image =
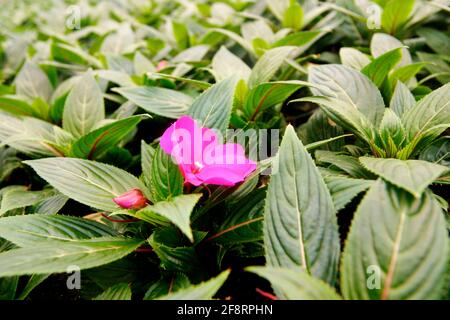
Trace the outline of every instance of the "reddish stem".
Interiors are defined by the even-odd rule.
[[[265,291],[262,290],[258,288],[256,288],[256,292],[263,296],[264,297],[271,300],[278,300],[278,298],[274,295]]]
[[[138,248],[134,251],[136,252],[143,253],[152,253],[154,250],[151,248]]]

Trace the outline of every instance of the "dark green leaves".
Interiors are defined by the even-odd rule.
[[[331,283],[335,282],[339,252],[339,240],[336,222],[335,211],[330,194],[321,176],[308,153],[297,137],[292,127],[288,126],[280,147],[275,172],[272,176],[267,193],[265,213],[264,238],[267,264],[270,266],[291,268],[302,267],[310,274]]]
[[[138,87],[129,87],[115,88],[114,90],[146,111],[155,114],[165,117],[176,119],[187,112],[188,108],[192,102],[192,98],[190,96],[178,91],[156,87],[140,86]]]
[[[34,247],[29,247],[11,250],[0,254],[0,277],[15,275],[67,272],[69,266],[77,266],[81,269],[86,269],[102,265],[119,259],[125,256],[137,248],[142,242],[141,240],[118,238],[99,238],[97,239],[86,240],[63,244],[59,242],[51,243]]]
[[[92,161],[70,158],[49,158],[24,162],[29,165],[44,179],[54,187],[67,196],[82,203],[102,210],[111,211],[115,211],[119,207],[111,200],[114,198],[134,188],[138,188],[145,193],[146,188],[143,185],[136,177],[118,168],[105,164]]]
[[[250,267],[246,270],[253,272],[270,281],[275,290],[282,299],[293,300],[339,300],[341,299],[334,289],[326,283],[307,274],[302,268],[294,269],[267,267]]]
[[[443,166],[425,161],[417,160],[380,159],[376,158],[363,157],[359,159],[363,165],[369,170],[380,176],[391,183],[412,193],[416,197],[420,197],[423,192],[427,187],[430,184],[449,169]]]
[[[95,130],[80,138],[72,144],[71,155],[75,157],[91,159],[94,159],[100,156],[109,149],[116,146],[131,132],[133,131],[142,118],[142,116],[133,116],[125,119],[114,121],[114,122],[103,126]]]
[[[212,86],[195,99],[189,109],[188,114],[200,122],[203,127],[214,128],[223,131],[228,127],[233,104],[234,94],[237,78],[235,77],[231,77]]]
[[[446,276],[448,263],[448,243],[446,225],[443,213],[439,205],[428,192],[418,199],[413,199],[406,193],[378,180],[366,195],[356,212],[344,250],[342,264],[341,286],[344,297],[348,299],[438,299],[444,295],[444,287],[448,284]]]
[[[155,201],[161,201],[182,194],[183,190],[183,184],[184,180],[180,170],[173,160],[170,155],[168,155],[159,147],[155,151],[151,164],[151,187],[152,199]]]
[[[21,247],[34,247],[38,244],[50,244],[58,241],[68,243],[81,240],[87,240],[94,238],[113,236],[118,236],[117,232],[110,228],[104,225],[94,221],[73,217],[58,215],[42,215],[34,214],[32,215],[7,217],[0,219],[0,236],[12,242]]]
[[[105,115],[103,97],[102,93],[91,73],[88,72],[78,80],[69,94],[65,103],[63,117],[63,128],[74,135],[76,137],[80,137],[90,132],[98,122],[104,119]]]

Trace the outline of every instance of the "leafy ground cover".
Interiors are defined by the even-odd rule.
[[[7,1],[0,12],[0,299],[13,299],[223,299],[448,299],[448,209],[450,173],[450,40],[448,0],[338,0],[334,1],[296,0],[151,1],[143,0],[86,1]]]

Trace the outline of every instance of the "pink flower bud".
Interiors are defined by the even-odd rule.
[[[162,60],[157,64],[156,69],[157,73],[158,72],[163,69],[168,65],[168,62],[166,60]]]
[[[147,205],[147,200],[139,189],[132,189],[117,197],[113,198],[113,201],[122,208],[127,209],[139,209]]]

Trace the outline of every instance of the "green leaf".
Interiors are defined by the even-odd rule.
[[[52,215],[58,213],[64,206],[67,202],[69,198],[62,194],[58,193],[41,201],[35,205],[33,207],[33,212],[36,214],[43,214]]]
[[[340,49],[339,54],[341,61],[342,64],[353,68],[357,70],[360,70],[367,66],[367,65],[371,63],[369,56],[354,48],[348,47],[344,47]]]
[[[33,205],[41,201],[53,194],[53,190],[32,191],[16,189],[7,192],[3,195],[1,203],[0,214],[1,215],[5,213],[10,210],[29,206]]]
[[[444,136],[426,147],[420,154],[419,159],[424,160],[430,162],[437,163],[445,166],[450,167],[450,136]]]
[[[95,75],[102,79],[103,79],[116,84],[120,86],[125,87],[135,86],[135,84],[131,77],[126,73],[121,71],[109,70],[96,70],[92,73]]]
[[[148,213],[155,213],[165,218],[171,222],[176,226],[193,242],[193,236],[190,224],[190,217],[193,209],[200,198],[201,198],[202,194],[188,194],[184,195],[179,195],[166,201],[160,201],[152,205],[149,205],[135,213],[135,216],[140,219],[145,220]],[[154,219],[149,219],[151,223]]]
[[[371,54],[376,58],[387,52],[392,50],[398,48],[402,47],[402,60],[398,63],[397,68],[408,65],[412,63],[412,59],[410,54],[408,50],[403,43],[396,38],[388,34],[382,33],[375,33],[372,38],[370,45]]]
[[[137,86],[131,87],[114,88],[113,91],[117,92],[132,102],[145,110],[145,111],[165,117],[169,118],[176,119],[185,114],[192,102],[192,98],[189,96],[181,92],[164,88],[143,86]]]
[[[161,260],[161,268],[168,271],[190,273],[197,272],[201,269],[201,265],[198,259],[198,256],[193,245],[188,243],[176,228],[170,226],[164,228],[158,229],[154,231],[148,240],[149,244]],[[202,233],[199,240],[199,233],[194,234],[196,242],[204,238]]]
[[[421,196],[421,195],[430,184],[449,169],[444,166],[420,160],[407,160],[361,157],[359,160],[367,169],[383,178],[387,181],[397,186],[406,190],[411,193],[417,198]]]
[[[232,245],[241,243],[258,241],[263,239],[263,234],[262,230],[265,198],[266,193],[266,189],[258,189],[234,204],[230,209],[224,221],[220,225],[220,226],[208,240],[213,240],[218,243],[224,245]]]
[[[107,289],[102,293],[94,298],[93,300],[131,300],[132,293],[129,284],[125,283],[119,283]]]
[[[0,98],[0,110],[8,112],[15,115],[23,116],[27,116],[42,117],[39,111],[23,99],[22,97],[13,95],[2,95]]]
[[[76,217],[72,217],[59,215],[48,215],[30,214],[32,215],[4,217],[0,219],[0,236],[21,247],[33,247],[37,245],[42,245],[55,243],[55,241],[66,242],[72,242],[80,240],[87,240],[94,238],[113,236],[119,235],[115,230],[103,224],[93,221]]]
[[[27,283],[25,287],[17,298],[17,300],[25,300],[31,292],[33,290],[50,276],[50,274],[36,274],[31,276]]]
[[[142,174],[143,180],[147,187],[151,188],[151,184],[152,164],[153,158],[156,151],[151,145],[147,144],[146,144],[144,140],[141,140],[141,164]]]
[[[390,101],[390,108],[400,117],[408,110],[413,107],[416,103],[415,99],[413,95],[409,90],[406,85],[399,81],[397,81],[394,92]]]
[[[200,122],[201,125],[205,127],[217,129],[223,131],[228,128],[234,99],[234,94],[237,81],[237,77],[232,77],[215,84],[205,91],[195,99],[189,109],[188,114]]]
[[[290,4],[288,8],[284,11],[282,23],[284,27],[293,29],[294,30],[300,30],[303,24],[303,10],[299,3],[295,0],[294,1],[290,1]]]
[[[428,63],[424,62],[417,62],[419,63],[414,63],[404,66],[398,68],[391,73],[388,78],[391,85],[395,84],[398,80],[402,82],[406,83],[415,77],[415,75]]]
[[[71,152],[71,156],[81,158],[93,159],[97,158],[103,154],[109,149],[118,145],[128,134],[134,130],[138,123],[142,120],[142,116],[139,115],[115,121],[113,123],[107,124],[81,137],[72,144]]]
[[[382,120],[384,109],[384,104],[382,96],[376,86],[364,75],[356,70],[345,66],[334,64],[312,67],[309,73],[308,81],[318,86],[322,86],[323,88],[312,87],[311,90],[314,95],[335,98],[341,101],[341,103],[346,105],[346,109],[351,110],[355,113],[357,109],[376,128]],[[349,116],[347,110],[342,110],[341,113]],[[338,111],[338,107],[333,108]]]
[[[288,300],[340,300],[341,298],[331,286],[324,282],[310,275],[300,268],[295,269],[268,267],[247,267],[246,270],[255,273],[271,282],[272,286],[280,297],[280,298]]]
[[[320,174],[313,161],[296,135],[292,126],[288,126],[280,146],[276,173],[272,174],[267,193],[265,211],[264,240],[267,265],[292,268],[301,266],[310,274],[333,284],[336,276],[339,253],[339,239],[336,220],[335,211],[330,194]]]
[[[40,176],[55,188],[70,198],[89,206],[107,211],[115,211],[119,207],[111,200],[114,198],[134,188],[138,188],[145,193],[147,189],[137,178],[123,170],[109,165],[93,161],[71,158],[49,158],[23,162],[31,166],[37,173]]]
[[[71,133],[78,138],[85,135],[91,131],[98,122],[104,119],[105,115],[103,95],[95,80],[90,72],[88,72],[81,77],[73,87],[68,96],[65,103],[63,115],[63,128]]]
[[[181,289],[174,293],[163,296],[158,298],[158,300],[210,300],[216,293],[227,279],[229,275],[230,271],[226,270],[221,273],[217,276],[209,280],[189,287],[184,289]]]
[[[427,192],[418,199],[413,199],[406,193],[378,180],[368,192],[361,203],[355,215],[345,247],[342,261],[341,288],[343,295],[346,299],[389,299],[393,300],[406,299],[420,300],[425,299],[440,299],[444,292],[444,288],[448,283],[446,274],[448,265],[448,243],[446,225],[443,213],[438,203]]]
[[[363,192],[369,188],[373,184],[373,180],[357,179],[339,175],[324,175],[324,180],[327,186],[330,191],[333,201],[335,207],[338,211],[342,209],[354,198],[359,194]]]
[[[405,23],[408,19],[413,10],[415,0],[404,0],[400,1],[394,0],[389,0],[386,4],[383,10],[381,18],[381,22],[383,29],[387,32],[391,34],[395,34]]]
[[[0,253],[0,277],[19,275],[36,274],[59,273],[66,272],[69,266],[75,265],[82,269],[86,269],[95,267],[115,261],[124,257],[141,245],[142,240],[119,238],[100,238],[69,243],[63,243],[59,242],[36,246],[10,250],[6,252]]]
[[[403,114],[402,121],[405,127],[407,136],[411,142],[414,139],[433,139],[440,135],[450,124],[450,84],[447,84],[427,95],[423,98],[414,106],[410,108]]]
[[[38,66],[31,62],[27,61],[22,68],[16,77],[14,82],[16,87],[16,94],[29,98],[31,102],[36,98],[41,98],[45,101],[49,101],[51,94],[53,90],[51,83],[44,71],[41,70]]]
[[[250,90],[245,100],[243,110],[246,116],[252,119],[259,113],[286,100],[290,95],[303,86],[308,85],[306,82],[300,81],[292,80],[290,81],[281,81],[262,83]]]
[[[221,46],[220,48],[214,56],[212,60],[212,69],[217,82],[224,80],[234,75],[238,75],[239,78],[247,81],[248,77],[250,76],[251,70],[245,62],[244,62],[238,57],[229,51],[225,46]]]
[[[355,157],[349,155],[341,154],[335,152],[325,151],[320,150],[315,152],[315,157],[317,162],[327,163],[331,165],[340,169],[348,174],[353,177],[369,179],[373,177],[370,172],[367,171]]]
[[[154,202],[161,201],[183,194],[183,186],[184,180],[181,172],[177,165],[173,161],[170,155],[167,154],[158,146],[152,160],[151,167],[152,165],[151,174],[151,191]]]
[[[8,277],[0,278],[0,298],[2,301],[5,300],[14,300],[14,297],[15,298],[19,280],[19,277],[15,276],[11,277]]]
[[[374,82],[377,87],[380,87],[391,70],[398,64],[401,59],[402,55],[402,48],[397,48],[383,54],[371,62],[362,69],[361,72]]]
[[[151,285],[144,296],[143,300],[153,300],[161,296],[173,293],[181,289],[184,289],[190,286],[190,282],[187,276],[181,273],[175,273],[169,277],[164,277]]]
[[[272,48],[284,46],[305,46],[313,42],[317,39],[321,33],[321,31],[302,31],[298,32],[292,33],[276,41],[272,44]]]
[[[261,83],[270,81],[271,79],[282,65],[284,61],[293,51],[296,48],[292,46],[283,46],[281,47],[274,48],[265,52],[263,56],[257,61],[252,70],[248,81],[248,85],[250,89]]]
[[[435,29],[429,28],[422,28],[417,31],[418,36],[425,38],[427,45],[431,48],[437,53],[444,55],[448,55],[448,52],[450,52],[450,37],[444,33]]]

